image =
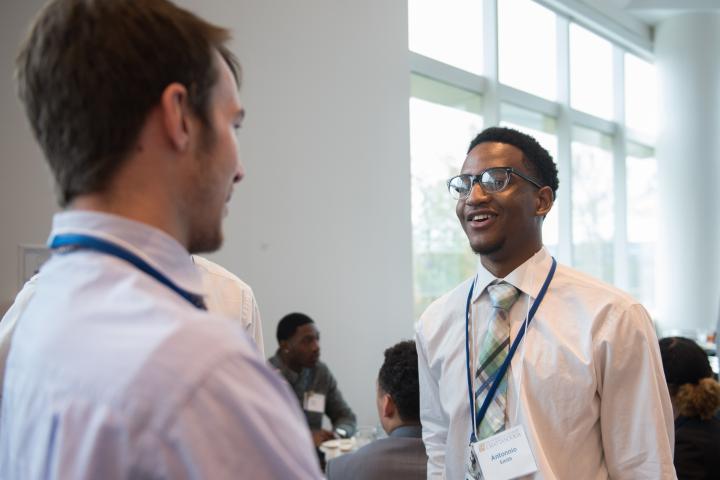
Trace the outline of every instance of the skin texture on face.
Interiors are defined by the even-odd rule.
[[[281,342],[281,351],[284,352],[284,360],[288,367],[299,372],[302,368],[311,368],[315,367],[320,357],[320,353],[319,332],[313,323],[308,323],[298,327],[293,336],[288,339]]]
[[[480,185],[474,185],[468,198],[458,200],[456,207],[456,214],[474,252],[480,255],[482,264],[497,277],[503,278],[539,250],[542,245],[541,229],[543,216],[547,214],[552,206],[552,191],[548,186],[540,189],[516,175],[511,175],[509,185],[501,192],[485,193]],[[489,168],[496,167],[511,167],[530,177],[535,177],[524,160],[522,152],[512,145],[496,142],[486,142],[478,145],[470,151],[460,173],[476,175]]]
[[[189,217],[189,227],[188,250],[192,253],[218,250],[223,241],[222,220],[227,211],[226,205],[232,194],[233,185],[241,180],[244,174],[239,158],[236,130],[239,129],[245,113],[239,99],[237,88],[232,72],[221,56],[216,54],[216,66],[219,71],[219,78],[211,94],[209,116],[209,126],[198,125],[194,153],[195,161],[188,177],[188,193],[184,200],[186,211]]]

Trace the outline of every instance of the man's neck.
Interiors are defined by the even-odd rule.
[[[496,277],[501,279],[504,278],[535,255],[542,247],[542,242],[536,245],[534,244],[529,246],[524,253],[510,257],[504,257],[492,254],[486,255],[480,255],[480,259],[483,267]]]
[[[278,355],[281,360],[286,367],[291,370],[298,374],[302,371],[303,367],[295,362],[293,362],[289,359],[288,355],[281,350],[278,350]]]
[[[127,196],[130,198],[119,199],[108,193],[99,193],[97,194],[87,194],[76,197],[68,208],[72,210],[85,210],[111,214],[149,225],[163,231],[175,239],[187,249],[188,245],[187,235],[183,234],[184,229],[180,226],[180,222],[176,215],[172,214],[170,209],[159,199],[147,197],[143,199],[139,199],[132,195]]]

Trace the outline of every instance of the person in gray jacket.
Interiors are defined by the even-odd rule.
[[[277,370],[286,380],[295,394],[304,413],[316,447],[328,440],[338,437],[351,437],[356,431],[356,416],[343,397],[336,380],[327,365],[320,360],[320,334],[313,320],[305,314],[296,312],[285,315],[278,324],[276,335],[279,347],[275,355],[268,359],[269,364]],[[323,429],[322,424],[325,414],[331,420],[333,431]]]
[[[347,454],[329,461],[327,465],[327,479],[360,480],[382,479],[405,480],[426,479],[427,456],[421,436],[421,430],[419,406],[419,387],[416,346],[414,341],[403,341],[386,350],[384,362],[379,372],[377,383],[377,405],[380,421],[388,437],[371,443],[351,454]]]

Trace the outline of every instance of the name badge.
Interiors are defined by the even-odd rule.
[[[538,469],[522,426],[517,426],[480,441],[471,444],[485,479],[508,480],[513,479],[536,472]]]
[[[304,402],[303,406],[304,410],[311,412],[324,413],[325,409],[325,395],[313,392],[306,392],[304,398]]]

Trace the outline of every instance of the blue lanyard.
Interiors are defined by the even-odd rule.
[[[466,367],[469,397],[470,397],[470,418],[475,420],[472,426],[471,442],[476,442],[475,430],[475,426],[481,423],[508,368],[513,356],[525,333],[525,328],[521,328],[511,346],[507,356],[503,363],[498,370],[496,374],[476,418],[475,415],[474,394],[472,384],[470,362],[469,345],[470,308],[473,291],[477,280],[476,276],[468,294],[466,306]],[[552,264],[547,276],[528,314],[527,324],[529,325],[545,295],[556,270],[557,263],[554,257],[552,257]]]
[[[206,310],[202,296],[187,291],[178,286],[167,277],[136,255],[124,248],[112,243],[93,236],[78,234],[66,234],[56,236],[51,240],[50,249],[68,248],[67,253],[81,249],[93,250],[119,258],[131,264],[143,272],[149,275],[162,284],[169,288],[199,309]]]

